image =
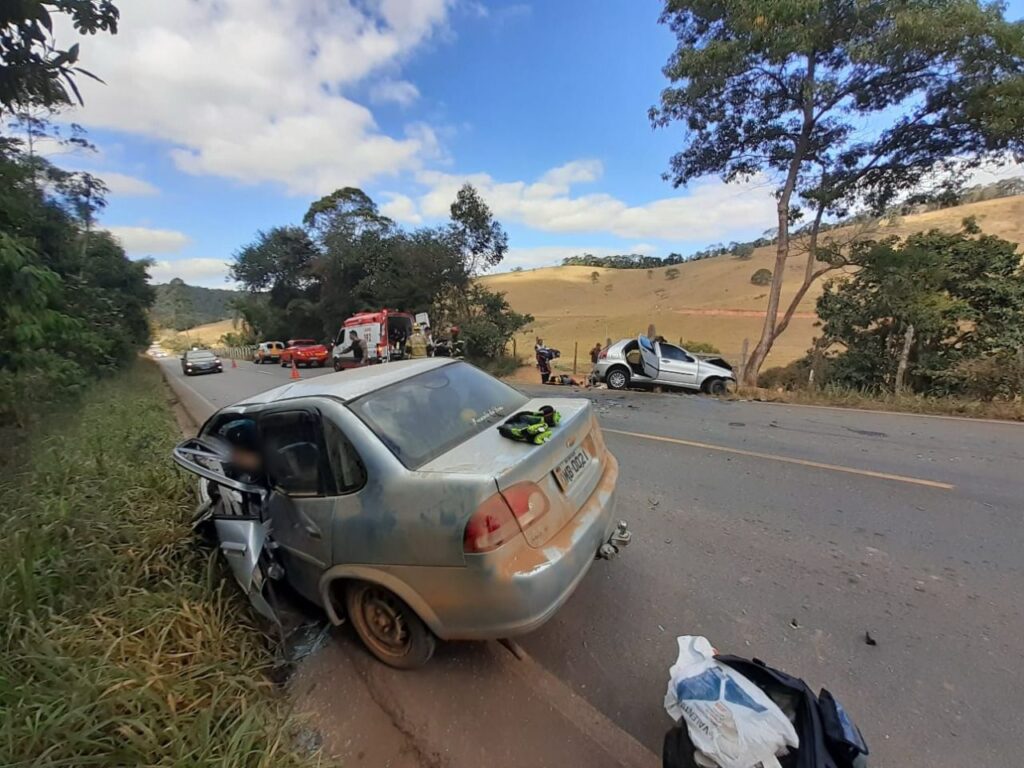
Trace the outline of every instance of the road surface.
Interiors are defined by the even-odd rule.
[[[834,692],[855,716],[872,748],[872,766],[1017,765],[1024,728],[1024,525],[1024,425],[712,400],[703,396],[590,392],[610,447],[621,462],[619,514],[630,521],[635,543],[615,562],[597,562],[574,596],[549,624],[521,641],[528,653],[657,754],[669,723],[661,705],[678,634],[704,634],[721,651],[760,658]],[[187,380],[212,409],[287,381],[288,370],[239,362],[240,368]],[[573,395],[572,389],[526,387],[532,394]],[[328,370],[301,370],[303,378],[332,373]],[[162,363],[177,377],[181,370],[173,360]]]

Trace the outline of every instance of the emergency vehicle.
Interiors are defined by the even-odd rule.
[[[340,370],[358,365],[351,351],[342,353],[350,344],[350,331],[355,331],[363,343],[366,364],[386,362],[405,358],[405,344],[412,332],[414,318],[412,314],[393,309],[384,309],[377,311],[357,313],[344,321],[336,337],[332,353],[334,369]]]

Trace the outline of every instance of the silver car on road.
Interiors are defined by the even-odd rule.
[[[506,638],[539,628],[568,599],[596,557],[611,557],[630,540],[626,526],[612,518],[619,462],[608,451],[590,403],[585,399],[530,398],[463,361],[430,358],[368,367],[299,381],[266,392],[215,413],[196,437],[175,448],[175,461],[203,478],[208,520],[235,575],[257,609],[273,619],[267,584],[283,578],[303,596],[322,606],[335,624],[347,615],[368,649],[387,664],[408,669],[425,663],[433,653],[436,639]],[[502,437],[496,427],[518,411],[538,411],[542,405],[552,405],[562,416],[549,441],[538,446]]]
[[[629,387],[658,385],[703,391],[712,394],[725,394],[730,382],[735,382],[735,376],[729,364],[720,357],[708,358],[693,354],[679,346],[662,341],[653,341],[642,335],[632,339],[623,339],[602,350],[592,372],[592,378],[598,382],[605,382],[610,389],[622,390]]]

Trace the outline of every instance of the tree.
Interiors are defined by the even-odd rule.
[[[738,243],[733,247],[732,252],[736,258],[742,260],[748,260],[752,257],[755,247],[752,243]]]
[[[450,228],[451,235],[456,246],[463,254],[467,273],[471,276],[475,276],[500,263],[507,251],[508,238],[500,224],[494,219],[490,209],[473,186],[467,183],[460,188],[450,208],[451,221]]]
[[[468,289],[467,300],[469,311],[459,323],[460,332],[466,344],[468,354],[474,358],[492,359],[502,355],[509,341],[516,332],[532,323],[534,319],[531,315],[518,313],[513,310],[502,293],[491,291],[478,284],[474,284]]]
[[[760,268],[753,273],[750,278],[751,284],[758,286],[765,286],[770,284],[772,280],[772,271],[766,268]]]
[[[81,97],[75,82],[76,76],[83,75],[97,79],[94,75],[78,66],[79,44],[75,43],[65,49],[58,47],[53,34],[53,15],[66,14],[78,33],[91,35],[100,32],[116,33],[119,13],[112,0],[19,0],[6,5],[0,16],[0,113],[35,106],[53,107],[71,104],[73,99],[81,103]]]
[[[823,324],[820,348],[839,348],[830,367],[833,381],[858,388],[894,390],[901,384],[901,360],[911,389],[938,394],[969,391],[974,387],[971,381],[983,361],[1000,363],[984,367],[1001,380],[984,384],[988,393],[1012,394],[1021,387],[1014,370],[1018,350],[1024,348],[1024,273],[1016,244],[993,236],[980,236],[974,221],[966,220],[963,231],[951,234],[934,230],[909,236],[902,244],[895,238],[855,245],[860,269],[846,281],[830,281],[818,301],[818,312]]]
[[[600,279],[600,273],[596,271],[592,271],[589,277],[591,283],[596,285]]]
[[[777,223],[776,258],[762,333],[742,376],[750,384],[812,283],[840,262],[833,253],[824,257],[817,238],[824,216],[842,216],[857,203],[877,211],[933,174],[949,185],[959,182],[967,170],[986,160],[1000,161],[1024,151],[1024,99],[1024,27],[1004,20],[1002,6],[971,0],[821,0],[812,3],[790,0],[767,4],[756,0],[666,0],[661,19],[675,34],[678,44],[663,71],[673,85],[663,90],[660,105],[649,110],[653,124],[663,127],[680,120],[687,126],[686,144],[671,160],[668,177],[676,187],[713,172],[730,181],[766,172],[776,181]],[[800,216],[802,206],[810,210],[803,280],[780,322],[777,318],[792,225]],[[887,126],[866,137],[862,126],[882,122]]]

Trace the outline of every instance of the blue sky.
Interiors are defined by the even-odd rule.
[[[310,201],[343,185],[361,186],[395,219],[411,227],[442,220],[458,186],[467,179],[479,188],[509,232],[512,251],[502,268],[547,265],[575,252],[687,252],[712,242],[754,237],[772,225],[773,205],[767,181],[729,187],[711,178],[677,191],[660,178],[681,138],[679,128],[653,132],[645,115],[666,83],[660,71],[674,44],[669,31],[656,23],[660,4],[654,0],[535,0],[531,3],[496,0],[200,0],[132,0],[123,2],[120,34],[83,40],[81,61],[107,84],[82,83],[87,106],[67,116],[87,127],[100,153],[62,159],[65,164],[88,168],[107,180],[112,192],[102,223],[119,236],[131,255],[156,258],[155,281],[177,276],[198,284],[223,285],[230,255],[262,228],[298,222]],[[1009,16],[1024,16],[1024,0],[1014,1]]]

